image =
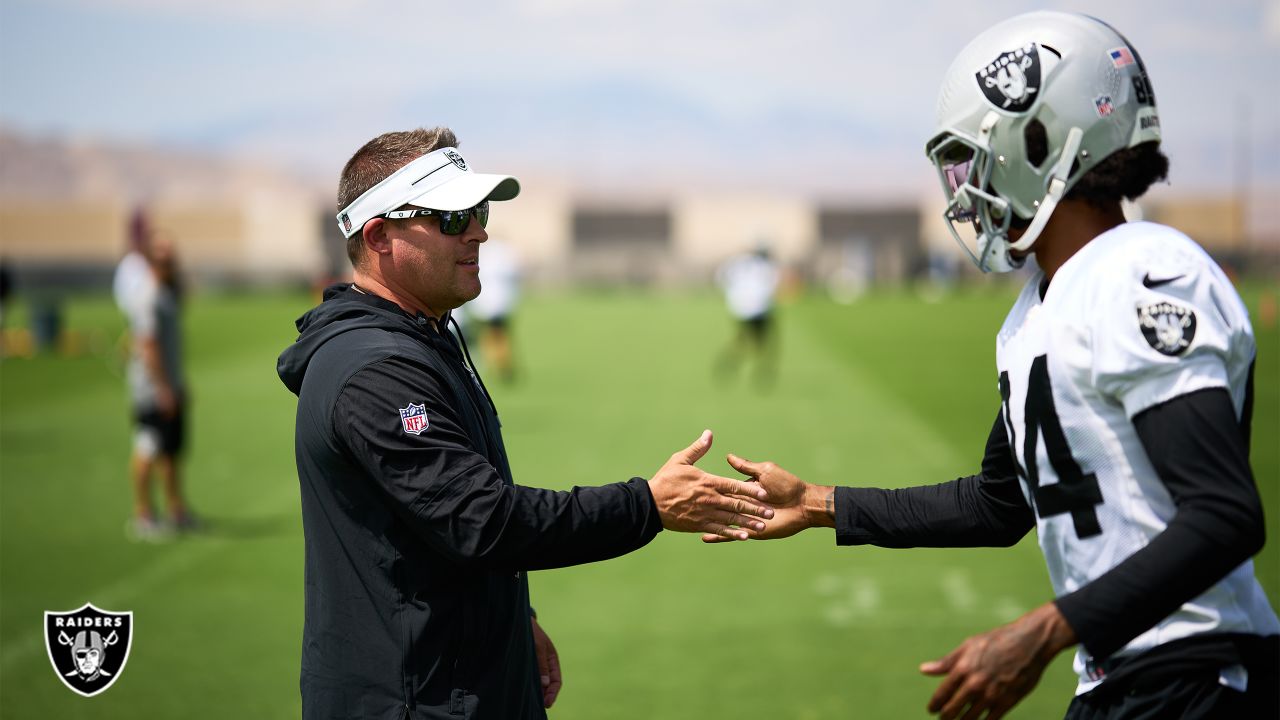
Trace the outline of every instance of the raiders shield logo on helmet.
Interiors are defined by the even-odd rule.
[[[131,646],[133,612],[107,612],[87,603],[77,610],[62,612],[45,612],[44,631],[48,655],[57,676],[69,689],[85,697],[91,697],[101,693],[115,683],[125,667]]]
[[[1174,356],[1181,354],[1190,346],[1196,331],[1196,316],[1192,310],[1172,303],[1160,302],[1139,307],[1137,311],[1139,324],[1144,337],[1154,349],[1165,355]]]
[[[989,102],[1001,109],[1012,112],[1022,112],[1028,109],[1034,101],[1040,86],[1041,70],[1038,48],[1035,43],[1029,43],[1024,47],[1004,52],[975,73],[976,81]]]

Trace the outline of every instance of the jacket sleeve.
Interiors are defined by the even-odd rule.
[[[835,492],[836,537],[839,545],[875,545],[888,548],[1010,546],[1017,543],[1035,524],[1034,514],[1022,493],[1010,450],[1002,414],[998,414],[988,439],[980,474],[959,478],[947,483],[890,490],[874,488],[838,487]]]
[[[435,551],[461,565],[528,570],[567,566],[612,558],[644,546],[661,530],[661,522],[646,481],[639,479],[596,487],[576,487],[567,493],[509,485],[466,434],[455,399],[432,369],[394,356],[368,365],[349,378],[335,402],[332,419],[334,434],[353,459],[382,490],[396,515]]]

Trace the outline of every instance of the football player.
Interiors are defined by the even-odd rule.
[[[763,483],[778,514],[756,538],[784,537],[814,526],[835,527],[838,544],[892,547],[1010,546],[1035,527],[1057,598],[996,630],[969,638],[943,658],[922,664],[921,672],[943,678],[927,709],[946,718],[1001,717],[1032,689],[1053,656],[1074,645],[1079,684],[1067,718],[1280,718],[1277,688],[1280,624],[1254,574],[1251,558],[1265,543],[1262,507],[1248,462],[1255,343],[1246,309],[1222,270],[1194,241],[1171,227],[1125,220],[1120,203],[1137,198],[1167,173],[1155,95],[1145,66],[1131,43],[1103,21],[1077,14],[1034,12],[1000,23],[980,35],[953,61],[940,94],[937,130],[925,147],[941,178],[951,230],[983,271],[1008,271],[1033,261],[1036,268],[995,339],[1000,401],[979,474],[938,485],[892,490],[809,485],[776,465],[730,457],[731,465]]]

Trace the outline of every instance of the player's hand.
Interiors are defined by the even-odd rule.
[[[729,453],[727,460],[731,466],[748,477],[750,483],[759,483],[768,493],[766,500],[775,510],[775,516],[766,522],[763,529],[748,529],[750,539],[778,539],[788,537],[811,527],[833,525],[828,513],[828,496],[834,492],[833,488],[811,485],[772,462],[752,462]],[[710,543],[721,542],[724,538],[711,534],[705,534],[702,541]]]
[[[543,631],[535,618],[531,618],[532,631],[539,670],[543,695],[544,708],[551,708],[555,701],[562,687],[562,677],[556,648],[547,634]]]
[[[774,510],[760,503],[767,493],[758,485],[709,474],[693,465],[711,448],[712,433],[707,429],[692,445],[674,454],[648,482],[664,528],[684,532],[702,532],[732,540],[746,540],[748,530],[762,530],[765,526],[758,518],[773,518]]]
[[[944,720],[987,718],[993,720],[1002,717],[1035,687],[1048,663],[1062,650],[1076,643],[1075,634],[1053,603],[1047,603],[1007,625],[967,639],[957,648],[939,660],[923,663],[920,667],[922,674],[945,677],[926,708]]]

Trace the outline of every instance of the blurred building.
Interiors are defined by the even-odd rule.
[[[143,206],[157,231],[169,235],[175,242],[184,271],[202,283],[275,283],[309,279],[324,271],[325,259],[314,209],[319,201],[317,191],[284,172],[242,160],[215,158],[207,155],[64,141],[34,140],[0,132],[0,251],[13,263],[20,287],[67,288],[105,285],[124,250],[128,218],[134,207]]]
[[[155,227],[176,241],[185,271],[200,284],[312,283],[348,274],[345,243],[334,224],[332,202],[334,178],[303,178],[242,159],[142,148],[24,138],[0,131],[0,252],[12,263],[20,287],[104,287],[124,248],[127,219],[134,206],[146,207]],[[868,288],[926,278],[938,281],[976,273],[942,222],[942,194],[929,185],[917,197],[855,204],[837,197],[820,200],[794,195],[707,190],[610,196],[544,178],[522,177],[522,195],[495,207],[488,230],[518,250],[531,285],[703,285],[726,258],[764,245],[791,275],[838,287],[850,298]],[[1235,196],[1175,195],[1168,186],[1158,186],[1133,212],[1183,230],[1237,271],[1274,272],[1280,267],[1280,238],[1272,225],[1256,222],[1259,202],[1248,208]]]

